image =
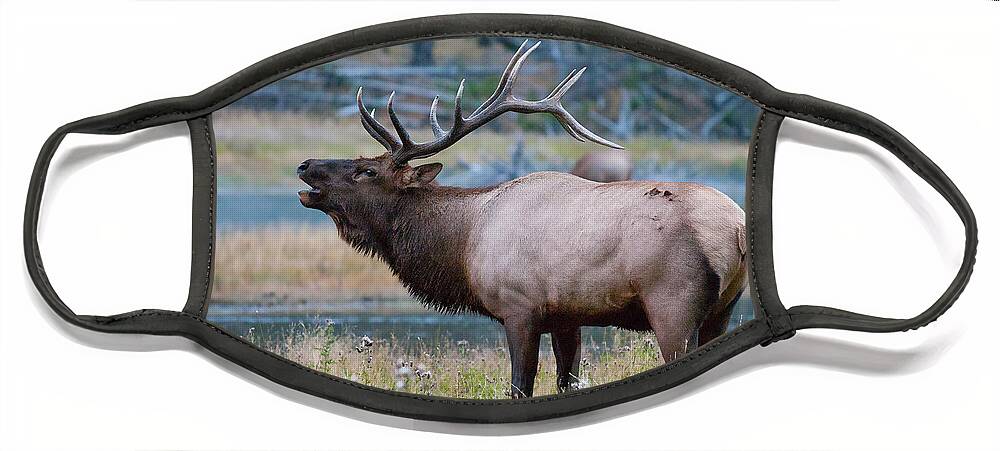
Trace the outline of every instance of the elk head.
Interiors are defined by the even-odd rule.
[[[375,117],[375,110],[367,111],[362,100],[363,87],[356,92],[362,127],[388,151],[378,157],[334,160],[306,160],[300,164],[297,171],[299,177],[313,189],[299,191],[300,201],[306,207],[320,210],[331,216],[340,228],[353,225],[362,229],[374,227],[370,222],[373,210],[386,211],[385,206],[391,205],[409,193],[429,187],[442,168],[440,162],[411,167],[409,161],[431,156],[447,148],[471,132],[506,112],[530,113],[547,113],[553,115],[570,135],[581,141],[589,141],[618,149],[622,147],[595,134],[579,123],[561,104],[561,99],[583,74],[586,67],[571,71],[545,98],[535,101],[520,99],[513,95],[512,90],[524,61],[541,43],[528,47],[526,40],[515,53],[502,74],[497,88],[488,99],[468,116],[463,116],[462,99],[465,79],[460,83],[455,98],[454,122],[450,130],[443,130],[437,119],[438,96],[431,102],[429,118],[435,138],[427,142],[415,143],[403,126],[393,107],[394,93],[390,94],[387,105],[388,115],[396,134],[389,132]]]

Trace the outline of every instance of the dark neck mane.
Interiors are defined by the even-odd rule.
[[[375,205],[363,217],[377,218],[369,224],[338,224],[342,237],[359,251],[382,259],[412,294],[425,305],[447,313],[474,312],[490,316],[483,309],[470,284],[465,262],[465,251],[473,221],[474,208],[470,204],[475,195],[493,188],[463,188],[432,186],[408,191],[391,205]]]

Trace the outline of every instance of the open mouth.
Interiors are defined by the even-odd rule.
[[[313,205],[318,199],[321,193],[319,189],[312,188],[314,189],[302,190],[298,191],[300,201],[304,206],[309,207]]]
[[[302,181],[311,187],[308,189],[298,191],[298,195],[301,202],[303,206],[308,207],[313,207],[319,200],[321,195],[321,191],[319,188],[315,188],[312,184],[305,180],[300,176],[300,180],[304,180]]]

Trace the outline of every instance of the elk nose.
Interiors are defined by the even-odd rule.
[[[301,176],[310,166],[312,160],[304,160],[297,168],[297,174]]]

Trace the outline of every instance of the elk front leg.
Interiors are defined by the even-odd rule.
[[[552,345],[556,361],[557,377],[557,389],[560,393],[568,391],[571,387],[571,385],[579,376],[579,372],[581,352],[581,330],[577,328],[552,332]]]
[[[511,395],[514,399],[532,396],[534,382],[537,372],[540,334],[537,322],[532,318],[514,318],[505,320],[504,324],[512,366],[511,377]]]

